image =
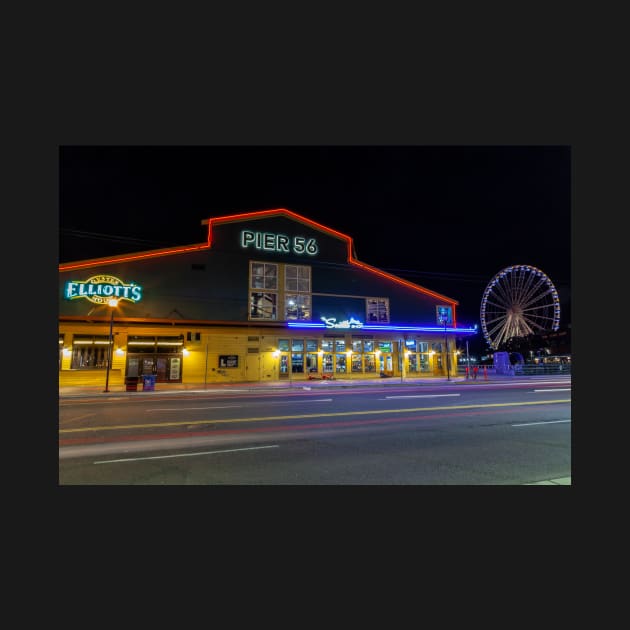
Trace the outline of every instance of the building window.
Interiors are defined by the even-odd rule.
[[[277,294],[273,293],[253,292],[250,295],[250,319],[261,319],[276,320],[277,316]]]
[[[287,339],[279,339],[278,342],[278,347],[279,351],[284,352],[288,352],[289,350],[289,340]]]
[[[249,319],[277,320],[278,288],[278,265],[273,263],[255,262],[251,261],[250,266]],[[264,291],[251,291],[251,289],[264,289]]]
[[[318,372],[318,353],[306,353],[306,360],[307,372],[310,374],[314,374]]]
[[[268,263],[250,262],[251,276],[250,288],[256,289],[278,290],[278,285],[277,279],[278,277],[278,264]]]
[[[377,342],[378,350],[379,352],[384,353],[392,353],[393,351],[393,342],[391,341],[379,341]]]
[[[311,299],[310,295],[286,294],[285,299],[285,320],[311,320]]]
[[[376,371],[375,354],[364,354],[364,369],[365,373],[372,373]]]
[[[284,321],[311,321],[311,270],[310,266],[290,265],[250,261],[249,308],[249,319],[277,320],[280,316]],[[279,314],[278,308],[282,309]]]
[[[333,340],[331,339],[323,339],[321,343],[321,347],[322,351],[327,352],[329,352],[333,350]]]
[[[385,298],[368,298],[366,301],[366,322],[388,323],[390,321],[389,308],[389,300]]]
[[[318,350],[318,340],[316,339],[306,339],[306,350],[309,352],[317,352]]]
[[[311,293],[311,268],[308,266],[285,265],[285,290],[288,292],[307,293]]]
[[[184,339],[183,334],[178,336],[160,336],[156,338],[157,343],[156,348],[156,353],[169,353],[169,354],[182,352],[184,344]],[[128,345],[129,347],[129,340]]]
[[[311,319],[311,270],[310,266],[284,265],[285,312],[284,320],[294,320],[307,321]]]
[[[73,341],[71,369],[105,368],[107,364],[109,341],[109,336],[74,336]]]

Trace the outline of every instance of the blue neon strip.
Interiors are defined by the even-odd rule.
[[[455,328],[449,327],[446,328],[437,326],[383,326],[365,325],[360,328],[327,328],[325,324],[313,323],[306,323],[288,322],[286,327],[301,329],[325,329],[333,331],[360,331],[364,330],[375,331],[399,331],[418,332],[463,333],[476,333],[478,329],[472,328],[465,328],[459,327]]]

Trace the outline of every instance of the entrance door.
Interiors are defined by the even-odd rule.
[[[154,374],[154,357],[143,357],[142,364],[141,375],[147,375]]]
[[[380,372],[390,376],[393,375],[393,360],[391,354],[379,354],[379,370]]]
[[[247,354],[246,357],[246,381],[260,381],[260,354]]]
[[[164,357],[158,357],[156,363],[157,363],[156,374],[157,375],[156,382],[165,382],[168,380],[167,375],[167,359]]]

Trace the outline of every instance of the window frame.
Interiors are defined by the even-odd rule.
[[[390,309],[389,298],[379,297],[370,297],[366,299],[366,314],[365,321],[372,324],[377,323],[390,323]],[[370,318],[373,310],[374,318]]]

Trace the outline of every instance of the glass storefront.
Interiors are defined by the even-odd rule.
[[[319,339],[296,337],[278,339],[279,365],[280,378],[289,378],[289,371],[297,377],[316,377],[341,375],[373,375],[378,372],[388,375],[399,374],[399,341],[381,340],[352,335],[351,338],[338,336]],[[432,371],[431,353],[428,342],[413,339],[404,341],[405,374],[412,376],[430,375]]]
[[[127,364],[125,373],[127,377],[141,377],[145,375],[152,374],[156,376],[156,382],[160,383],[167,382],[182,382],[182,363],[184,339],[182,334],[178,336],[129,336],[127,344]]]

